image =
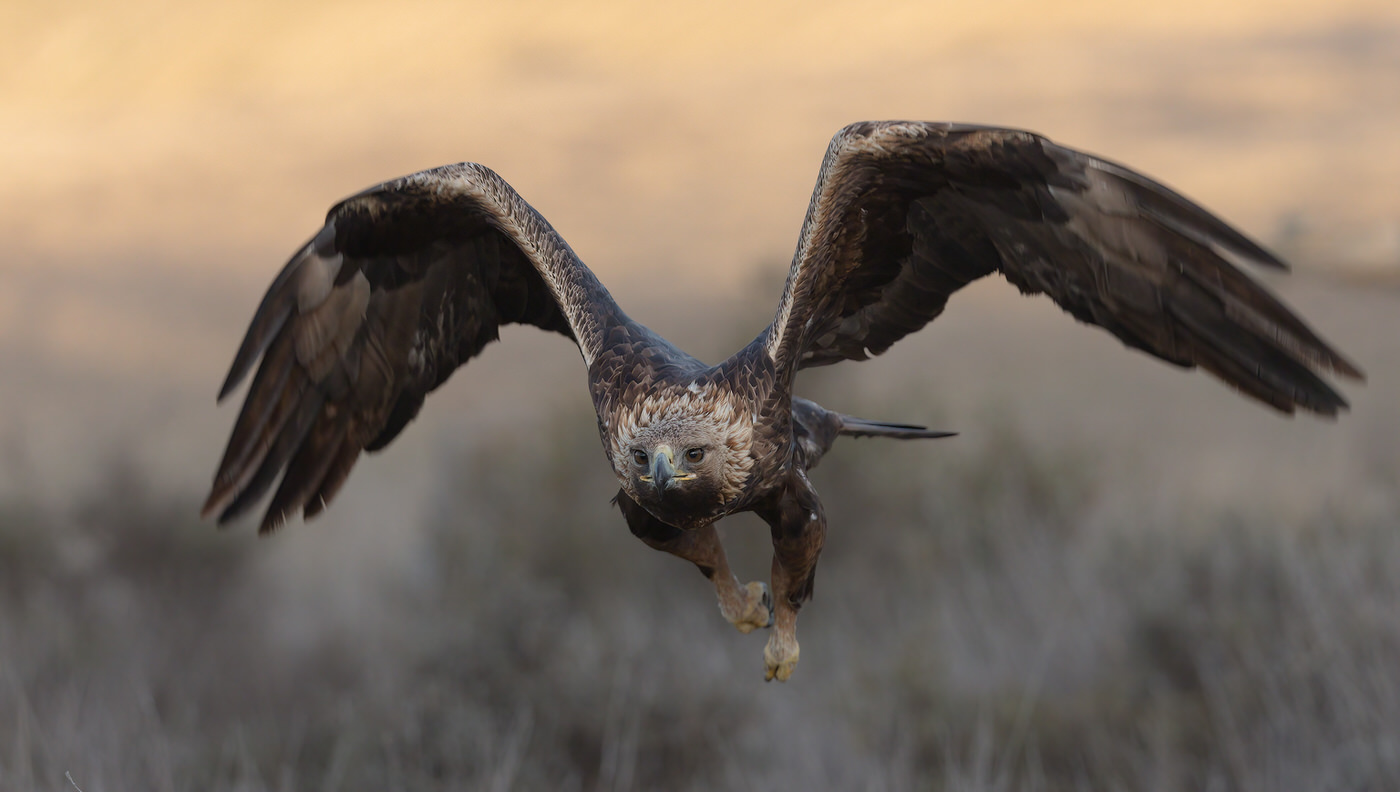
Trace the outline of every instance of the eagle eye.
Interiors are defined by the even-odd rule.
[[[686,459],[692,463],[697,463],[703,460],[705,454],[704,449],[698,447],[689,449],[686,452]]]
[[[632,455],[637,465],[641,466],[645,466],[649,460],[646,452],[638,449],[639,450],[633,450]]]

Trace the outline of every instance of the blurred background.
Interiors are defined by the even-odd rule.
[[[596,3],[11,2],[0,4],[0,448],[0,789],[104,790],[497,789],[1376,789],[1400,786],[1400,427],[1393,408],[1400,393],[1400,7],[1391,1],[947,2]],[[814,477],[832,524],[814,601],[803,611],[801,668],[787,686],[762,684],[761,636],[740,636],[723,622],[700,575],[634,540],[615,511],[575,349],[555,337],[515,327],[432,398],[421,418],[383,454],[363,460],[328,513],[259,541],[248,523],[220,533],[195,518],[236,409],[212,398],[264,287],[337,199],[383,179],[448,162],[475,160],[495,168],[549,219],[634,316],[706,360],[720,361],[770,321],[826,141],[845,122],[900,117],[1020,126],[1133,166],[1198,200],[1295,263],[1293,275],[1258,274],[1370,375],[1339,422],[1284,418],[1237,397],[1207,376],[1163,367],[998,280],[968,288],[935,325],[875,361],[804,374],[798,392],[841,411],[961,431],[959,438],[921,445],[843,441]],[[746,516],[724,524],[741,578],[767,577],[767,532]],[[525,495],[545,465],[553,499]]]

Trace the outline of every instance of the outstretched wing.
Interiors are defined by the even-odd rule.
[[[203,510],[225,522],[252,506],[286,470],[259,530],[271,531],[299,508],[310,518],[336,494],[362,450],[375,451],[390,442],[417,413],[426,395],[495,338],[502,324],[526,323],[570,337],[577,343],[587,365],[599,354],[606,328],[621,314],[609,295],[552,227],[501,178],[485,167],[468,163],[425,171],[374,187],[331,208],[323,229],[284,267],[261,302],[218,397],[223,400],[262,357]]]
[[[1360,379],[1361,372],[1324,342],[1276,298],[1224,258],[1224,252],[1271,267],[1286,268],[1281,261],[1197,205],[1138,173],[1023,131],[936,123],[864,122],[841,129],[828,148],[775,321],[767,331],[766,348],[787,383],[799,368],[876,356],[941,313],[949,295],[974,280],[998,271],[1025,293],[1046,293],[1078,320],[1106,328],[1126,344],[1183,367],[1200,366],[1241,391],[1289,414],[1299,407],[1331,416],[1347,402],[1318,374],[1327,371]]]

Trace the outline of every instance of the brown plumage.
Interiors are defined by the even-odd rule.
[[[802,368],[873,357],[939,315],[953,291],[997,271],[1026,293],[1045,293],[1080,321],[1103,327],[1128,345],[1181,367],[1200,366],[1243,393],[1287,414],[1299,409],[1334,416],[1347,402],[1321,375],[1363,376],[1273,296],[1229,262],[1227,255],[1282,269],[1277,258],[1192,202],[1129,169],[1016,130],[917,122],[865,122],[838,131],[828,148],[774,322],[751,343],[717,366],[706,366],[627,317],[552,227],[496,174],[477,164],[448,165],[380,185],[332,207],[324,228],[284,267],[262,300],[219,395],[226,397],[261,359],[203,510],[225,522],[250,508],[282,477],[259,530],[271,531],[297,511],[313,517],[334,497],[361,452],[382,449],[415,417],[426,395],[512,323],[530,324],[572,338],[582,354],[607,456],[621,485],[616,500],[633,532],[650,545],[688,559],[715,583],[723,615],[743,631],[777,625],[764,652],[768,678],[786,679],[797,662],[796,613],[810,593],[827,523],[806,475],[840,435],[922,438],[946,434],[840,415],[792,395],[795,374]],[[739,511],[754,511],[771,525],[775,552],[771,595],[761,583],[740,585],[728,566],[713,523]]]

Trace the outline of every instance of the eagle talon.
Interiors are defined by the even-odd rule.
[[[765,681],[773,681],[786,682],[792,674],[799,659],[800,648],[794,636],[788,635],[780,630],[772,633],[764,650],[765,672]]]
[[[766,584],[759,581],[747,583],[741,591],[744,595],[742,610],[736,609],[737,613],[727,610],[721,602],[721,613],[742,633],[749,633],[756,629],[765,629],[774,625],[775,617],[771,594]]]

